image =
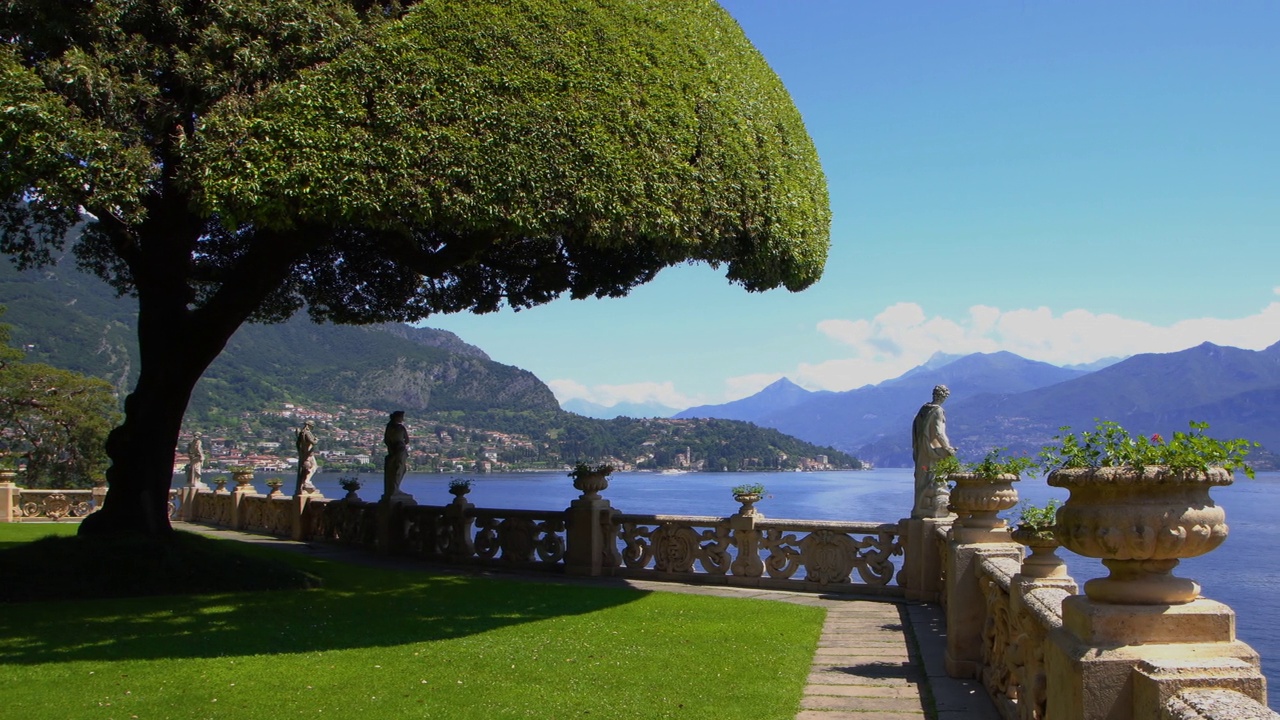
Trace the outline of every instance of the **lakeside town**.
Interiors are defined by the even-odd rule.
[[[228,471],[232,468],[248,467],[257,472],[295,472],[297,467],[296,432],[308,421],[313,422],[318,444],[314,453],[322,472],[380,471],[385,454],[383,436],[388,414],[379,410],[341,406],[323,407],[284,403],[278,406],[238,417],[236,423],[183,429],[173,462],[175,474],[183,472],[190,461],[189,450],[196,433],[200,433],[206,471]],[[562,448],[554,430],[539,437],[529,434],[476,428],[454,421],[409,416],[404,423],[410,435],[409,464],[412,472],[508,472],[565,469],[581,459],[610,464],[620,471],[668,470],[691,471],[731,469],[724,464],[719,467],[686,445],[675,450],[664,450],[681,440],[682,433],[706,421],[681,419],[656,419],[643,421],[652,428],[651,439],[644,440],[634,452],[601,455],[569,454]],[[816,471],[840,469],[828,454],[816,453],[811,457],[797,456],[779,451],[768,457],[747,457],[732,470],[791,470]]]

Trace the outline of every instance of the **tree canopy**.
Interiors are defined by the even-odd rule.
[[[103,446],[108,430],[118,419],[118,402],[108,382],[42,364],[22,362],[22,352],[8,346],[10,327],[0,324],[0,459],[7,465],[21,464],[24,471],[23,484],[28,487],[86,487],[102,475],[107,459]]]
[[[725,267],[726,277],[750,290],[806,288],[820,277],[830,237],[825,179],[810,139],[784,87],[726,12],[710,0],[439,0],[418,3],[368,0],[230,0],[220,3],[10,0],[0,11],[0,249],[24,266],[48,262],[83,215],[92,218],[73,247],[80,264],[139,300],[140,380],[126,404],[126,421],[107,444],[113,462],[107,510],[118,495],[144,493],[154,516],[190,388],[241,322],[281,320],[305,307],[314,319],[348,323],[421,319],[434,313],[528,307],[559,297],[620,296],[668,266],[691,261]]]

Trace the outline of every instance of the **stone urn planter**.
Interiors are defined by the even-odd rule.
[[[277,478],[273,478],[265,482],[270,489],[267,497],[278,497],[282,495],[281,489],[283,485],[283,480]]]
[[[609,487],[609,476],[613,471],[613,467],[609,465],[602,465],[592,466],[580,463],[567,475],[572,478],[574,487],[583,493],[579,499],[584,500],[597,500],[601,499],[600,493]]]
[[[351,477],[345,477],[339,479],[339,485],[346,493],[343,499],[349,502],[355,502],[360,500],[357,494],[358,489],[363,485],[357,478]]]
[[[239,489],[247,489],[247,486],[251,485],[254,478],[254,474],[252,470],[235,469],[237,470],[232,470],[232,477]]]
[[[1084,585],[1085,594],[1097,603],[1158,605],[1187,603],[1199,597],[1200,586],[1192,580],[1171,575],[1180,559],[1199,556],[1217,548],[1228,535],[1224,509],[1215,505],[1208,492],[1212,487],[1232,484],[1231,472],[1220,468],[1174,472],[1163,466],[1147,466],[1140,471],[1130,466],[1058,469],[1048,475],[1048,485],[1067,488],[1071,495],[1058,512],[1055,534],[1062,546],[1082,556],[1100,558],[1110,572],[1108,577],[1089,580]]]
[[[753,505],[760,500],[762,496],[757,493],[743,493],[741,494],[734,494],[734,499],[741,504],[739,514],[745,516],[757,515],[759,511]]]
[[[1060,544],[1055,535],[1053,527],[1037,527],[1021,524],[1014,528],[1010,534],[1012,540],[1028,548],[1030,554],[1022,560],[1020,573],[1026,577],[1037,578],[1065,577],[1067,573],[1066,562],[1055,553]]]
[[[1018,505],[1018,495],[1012,484],[1020,480],[1017,474],[1002,473],[991,476],[972,472],[958,472],[949,474],[947,479],[955,483],[950,495],[950,510],[958,515],[957,525],[964,529],[989,532],[1006,528],[1006,521],[998,517],[999,513]]]
[[[17,472],[11,469],[0,470],[0,485],[11,485],[15,484],[17,476]]]
[[[459,505],[464,505],[468,503],[466,497],[471,488],[471,480],[464,480],[456,479],[449,482],[448,490],[455,498],[452,504]]]

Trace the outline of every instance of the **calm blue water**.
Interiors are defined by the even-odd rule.
[[[759,482],[766,486],[766,496],[756,507],[769,518],[894,522],[910,513],[913,484],[911,470],[888,468],[857,472],[789,473],[693,473],[678,475],[647,473],[616,473],[604,495],[622,512],[644,514],[660,513],[722,516],[732,514],[738,507],[729,490],[736,484]],[[1280,524],[1274,520],[1280,493],[1280,473],[1270,472],[1251,480],[1239,475],[1233,485],[1212,490],[1214,501],[1226,510],[1230,533],[1223,545],[1208,555],[1183,561],[1174,573],[1200,582],[1203,596],[1228,604],[1237,612],[1237,636],[1261,653],[1274,706],[1280,707],[1280,606],[1273,593],[1280,588],[1280,557],[1272,549],[1280,546]],[[579,495],[563,472],[479,475],[459,474],[410,474],[402,486],[422,504],[443,505],[451,500],[446,484],[456,476],[474,480],[469,499],[479,507],[560,510]],[[1016,485],[1021,498],[1041,505],[1051,498],[1066,500],[1067,490],[1047,486],[1041,478],[1028,478]],[[1107,573],[1099,561],[1059,550],[1078,583]],[[314,482],[328,498],[342,497],[337,474],[319,474]],[[363,476],[362,498],[375,501],[381,494],[381,475]],[[1016,511],[1005,513],[1012,519]]]

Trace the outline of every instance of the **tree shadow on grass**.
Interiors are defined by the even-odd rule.
[[[455,638],[516,624],[591,612],[632,602],[646,593],[624,588],[590,587],[376,569],[260,549],[323,579],[323,587],[314,589],[7,604],[0,613],[0,663],[24,664],[92,660],[204,658],[253,654],[293,653],[397,645]]]

